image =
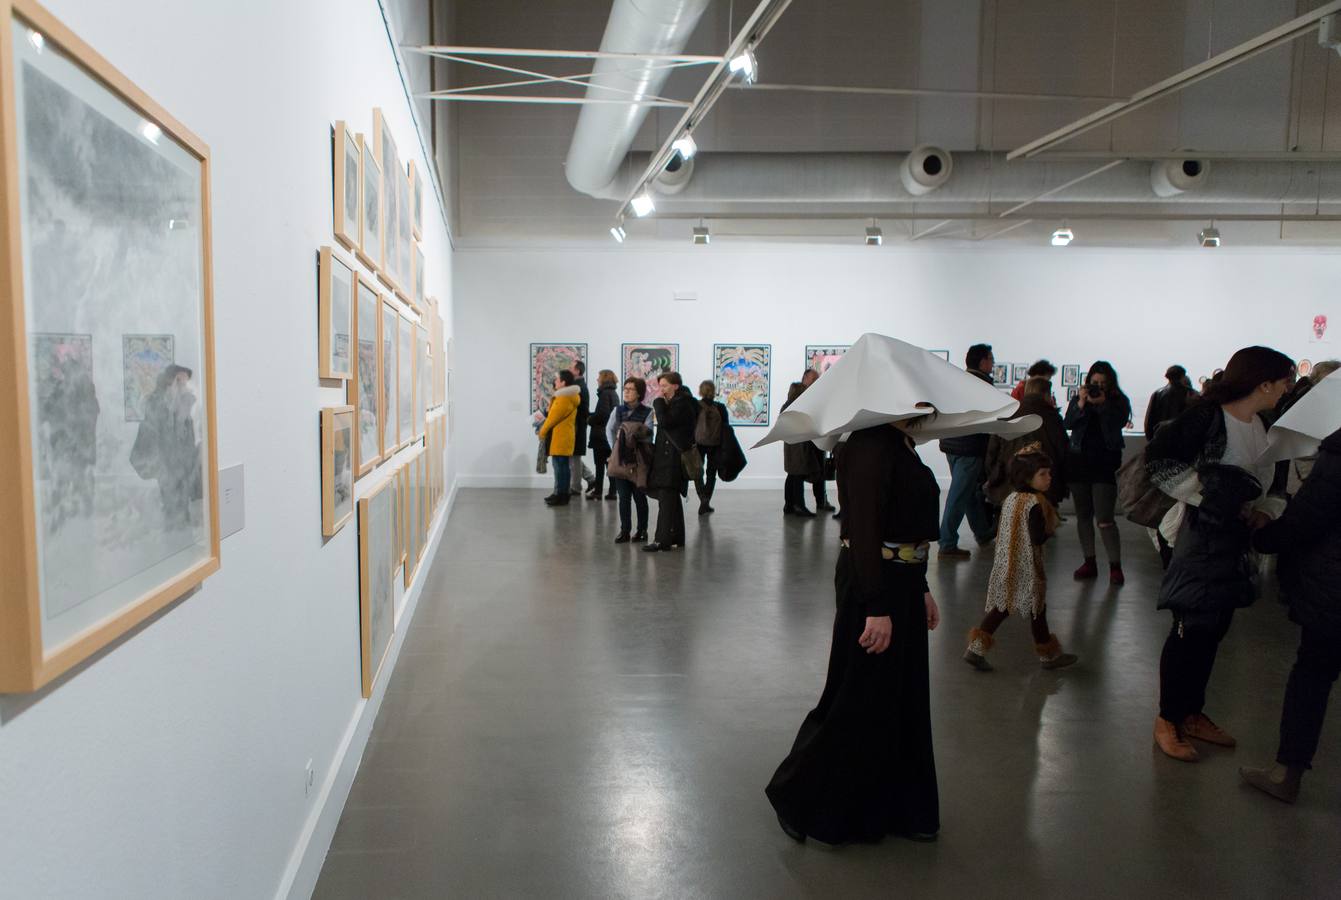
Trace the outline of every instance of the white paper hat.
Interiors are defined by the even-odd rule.
[[[1263,464],[1315,455],[1322,440],[1341,428],[1341,380],[1333,372],[1315,385],[1272,426],[1268,435],[1268,447],[1262,458]]]
[[[934,409],[937,415],[913,433],[916,443],[969,434],[990,433],[1012,436],[1026,434],[1042,426],[1040,416],[1032,415],[1006,420],[1018,412],[1018,401],[979,378],[914,345],[885,335],[866,333],[786,410],[779,414],[772,428],[756,447],[779,441],[790,443],[813,441],[822,449],[831,449],[844,434],[873,426],[895,422],[927,414]]]

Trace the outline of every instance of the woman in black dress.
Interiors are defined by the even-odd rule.
[[[835,575],[837,609],[826,684],[817,707],[804,719],[790,754],[780,765],[766,791],[784,831],[796,841],[813,840],[830,845],[877,841],[890,833],[921,841],[935,840],[939,827],[939,804],[931,733],[927,633],[939,623],[939,612],[926,580],[926,554],[939,529],[938,486],[932,473],[921,461],[908,434],[924,418],[857,430],[847,441],[838,471],[838,491],[843,512],[840,550]]]

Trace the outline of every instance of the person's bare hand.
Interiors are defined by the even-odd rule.
[[[865,649],[868,654],[878,654],[883,652],[889,647],[892,634],[892,621],[890,616],[882,616],[878,617],[866,617],[866,627],[859,639],[859,644]]]
[[[927,627],[929,631],[934,631],[940,622],[940,615],[938,606],[932,593],[928,591],[924,596],[924,601],[926,612]]]

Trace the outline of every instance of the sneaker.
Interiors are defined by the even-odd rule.
[[[938,558],[949,561],[965,561],[970,560],[972,555],[969,550],[956,547],[945,547],[938,550]]]
[[[1232,748],[1237,746],[1236,739],[1219,727],[1203,713],[1198,713],[1187,717],[1182,724],[1182,730],[1184,734],[1191,738],[1219,746]]]
[[[1164,754],[1174,759],[1187,762],[1196,762],[1199,757],[1197,750],[1188,742],[1181,729],[1161,716],[1156,717],[1153,734],[1155,743]]]
[[[1082,565],[1074,571],[1073,576],[1074,580],[1088,580],[1096,578],[1098,573],[1096,559],[1093,557],[1087,557]]]
[[[1285,803],[1292,804],[1297,801],[1303,769],[1283,766],[1279,763],[1269,768],[1260,768],[1240,767],[1239,773],[1244,782]]]

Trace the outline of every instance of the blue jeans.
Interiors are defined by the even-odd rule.
[[[960,526],[966,515],[971,529],[980,544],[992,538],[992,525],[982,488],[984,477],[985,461],[982,457],[959,456],[946,453],[951,472],[951,483],[947,497],[940,531],[939,546],[942,550],[958,547]]]
[[[551,461],[555,486],[554,495],[565,496],[569,493],[570,474],[571,472],[569,456],[551,456]]]

